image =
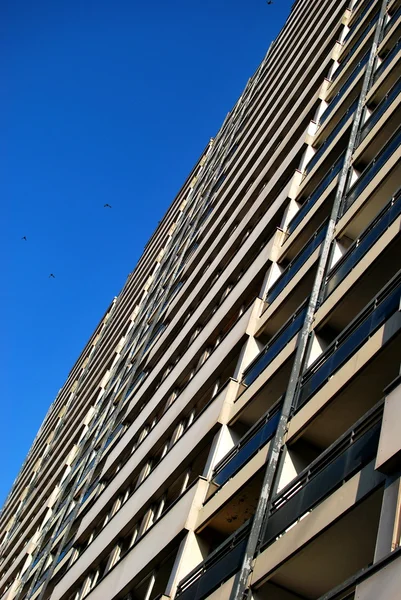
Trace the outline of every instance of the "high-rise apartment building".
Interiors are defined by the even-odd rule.
[[[401,191],[400,0],[297,0],[282,30],[216,136],[210,142],[145,249],[119,296],[113,300],[50,408],[1,513],[0,599],[28,600],[157,600],[251,600],[395,600],[401,598]]]

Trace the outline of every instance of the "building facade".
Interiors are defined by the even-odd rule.
[[[157,600],[265,600],[395,600],[401,597],[401,215],[400,0],[297,0],[282,30],[214,139],[209,143],[153,235],[119,296],[113,300],[50,408],[1,512],[0,524],[0,600]]]

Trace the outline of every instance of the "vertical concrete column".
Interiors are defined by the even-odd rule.
[[[244,344],[241,351],[234,374],[234,378],[240,381],[243,373],[247,367],[261,351],[263,348],[265,346],[254,337],[250,336]]]
[[[218,463],[231,449],[241,437],[225,424],[220,429],[215,435],[210,449],[209,454],[203,475],[206,479],[210,479],[215,467]]]
[[[189,531],[180,544],[177,554],[170,576],[166,589],[166,594],[172,598],[175,594],[179,582],[199,564],[206,558],[209,550],[209,548],[206,543],[197,536],[193,531]]]
[[[401,492],[401,478],[399,475],[395,477],[389,477],[386,482],[383,497],[378,531],[374,558],[374,562],[378,561],[395,549],[399,543],[400,528]]]

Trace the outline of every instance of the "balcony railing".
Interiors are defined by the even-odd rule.
[[[325,175],[320,183],[305,201],[299,210],[294,216],[287,227],[287,233],[291,234],[301,222],[309,211],[319,199],[330,184],[341,170],[344,160],[344,155],[343,153]]]
[[[399,51],[401,47],[401,40],[398,40],[395,44],[392,49],[383,60],[376,70],[373,77],[373,81],[376,82],[380,77],[389,64],[390,64]]]
[[[350,30],[344,39],[344,43],[346,43],[353,33],[355,32],[356,28],[365,16],[370,9],[372,5],[377,1],[375,0],[370,0],[360,14],[355,20],[352,24]]]
[[[248,521],[241,527],[220,546],[210,554],[208,558],[185,577],[178,585],[176,597],[181,600],[201,600],[206,597],[239,570],[245,551],[251,524],[252,522]]]
[[[99,484],[99,479],[98,479],[92,484],[91,484],[83,496],[81,504],[81,506],[83,505],[95,489]]]
[[[382,116],[391,105],[401,92],[401,77],[374,110],[367,120],[364,124],[361,131],[359,143],[363,140],[373,128]]]
[[[351,187],[345,199],[344,206],[342,213],[343,214],[348,210],[357,199],[363,191],[389,159],[399,147],[401,143],[401,126],[399,129],[364,170],[359,177]]]
[[[315,460],[276,496],[271,506],[262,545],[265,547],[312,509],[321,502],[366,465],[376,456],[379,440],[383,407],[383,402],[379,403],[349,430]]]
[[[305,263],[313,253],[316,248],[320,246],[325,237],[327,229],[327,224],[323,223],[319,228],[307,242],[294,259],[286,268],[275,282],[267,295],[266,301],[269,305],[274,301]]]
[[[301,385],[297,403],[297,409],[303,406],[353,354],[372,336],[377,329],[385,323],[393,314],[399,310],[401,295],[401,270],[389,283],[345,329],[328,347],[316,361],[306,370],[301,379]]]
[[[103,449],[104,451],[119,434],[120,434],[124,427],[124,425],[123,423],[119,423],[111,433],[107,439]]]
[[[384,27],[383,38],[385,38],[388,33],[393,26],[401,15],[401,5],[394,14],[392,14],[390,19]]]
[[[355,111],[358,104],[358,100],[355,100],[352,104],[346,111],[340,120],[325,140],[324,140],[307,165],[304,171],[304,176],[308,175],[316,164],[318,163],[322,156],[341,130],[350,117]]]
[[[248,386],[252,384],[262,372],[284,348],[288,343],[301,329],[305,318],[307,308],[306,301],[295,311],[293,316],[289,319],[272,339],[268,343],[262,351],[250,365],[246,370],[241,384]]]
[[[56,561],[56,565],[60,563],[69,552],[74,545],[74,538],[72,538],[64,547],[60,553]]]
[[[324,293],[325,300],[352,270],[355,266],[401,213],[401,189],[391,200],[347,250],[345,254],[335,265],[326,278]]]
[[[328,105],[321,117],[319,123],[320,127],[324,123],[334,110],[344,96],[347,90],[355,80],[359,74],[365,67],[369,59],[369,50],[358,63],[355,67],[352,72]]]
[[[357,38],[354,43],[348,55],[352,55],[356,50],[366,39],[369,33],[374,26],[377,22],[379,18],[379,12],[377,9],[376,12],[373,16],[372,15],[370,20],[367,24],[362,32],[359,32]],[[360,16],[352,25],[352,27],[350,31],[347,35],[344,40],[344,45],[348,41],[355,32],[358,24],[362,19],[368,11],[373,2],[370,2],[367,6],[362,12]],[[376,2],[376,0],[373,1]]]
[[[251,428],[216,466],[213,475],[213,483],[221,487],[241,469],[250,459],[254,455],[272,438],[277,428],[281,412],[282,402],[282,397],[269,411],[258,420]]]

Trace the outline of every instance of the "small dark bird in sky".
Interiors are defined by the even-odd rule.
[[[25,241],[27,241],[27,237],[25,236],[24,235],[21,239]]]
[[[105,209],[107,206],[107,208],[111,208],[113,207],[109,204],[108,203],[104,204]]]
[[[55,278],[55,275],[52,273],[50,273],[49,278]]]
[[[267,0],[267,5],[272,5],[273,4],[273,0]]]

